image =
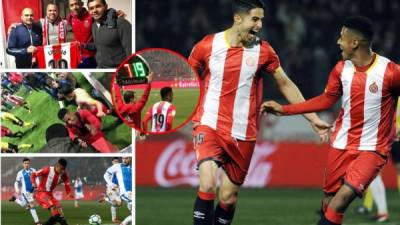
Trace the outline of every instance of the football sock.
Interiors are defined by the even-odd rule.
[[[30,212],[35,223],[39,223],[39,219],[35,208],[30,208]]]
[[[42,225],[54,225],[57,221],[57,219],[53,216],[49,218],[48,221],[47,221]]]
[[[117,217],[117,212],[116,211],[117,207],[115,206],[111,206],[111,212],[112,220],[115,220]]]
[[[58,215],[56,216],[55,216],[57,220],[57,222],[61,224],[62,225],[68,225],[68,224],[65,219],[65,218],[59,215]]]
[[[323,215],[317,225],[339,225],[341,224],[337,224],[330,221],[326,219],[325,215]]]
[[[214,221],[214,225],[230,225],[232,221],[234,215],[235,209],[235,207],[223,204],[221,201],[216,207],[215,210]]]
[[[132,216],[131,215],[126,218],[125,217],[124,221],[120,224],[125,225],[129,224],[132,220]]]
[[[212,225],[213,221],[213,217],[215,193],[208,193],[199,191],[197,197],[195,201],[193,212],[193,224],[196,225]]]
[[[398,175],[397,176],[397,186],[399,194],[400,194],[400,174]]]
[[[325,217],[327,221],[331,222],[333,224],[342,224],[343,219],[344,215],[344,213],[336,212],[336,211],[332,209],[328,206],[324,216]]]
[[[371,193],[372,191],[372,196],[375,202],[377,207],[378,215],[387,214],[389,214],[388,213],[385,188],[383,183],[382,178],[379,174],[372,182],[370,185]]]
[[[34,147],[33,146],[33,144],[20,144],[18,147],[18,149],[23,150],[21,149],[26,149]]]
[[[373,211],[372,210],[373,204],[373,197],[372,193],[371,188],[368,188],[366,192],[366,195],[365,195],[363,203],[363,207],[365,207],[368,211],[369,212]]]

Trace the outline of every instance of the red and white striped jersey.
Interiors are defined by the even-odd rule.
[[[35,182],[36,178],[36,177],[40,177],[40,182],[38,187],[38,191],[42,191],[51,192],[55,189],[58,184],[64,183],[67,194],[69,194],[71,191],[70,183],[69,178],[67,172],[60,174],[56,172],[54,167],[52,166],[48,166],[43,168],[42,169],[32,173],[31,178],[30,176],[31,181]]]
[[[152,125],[151,132],[163,132],[168,131],[172,129],[172,125],[176,112],[176,107],[172,104],[169,102],[165,101],[161,101],[156,103],[150,108],[146,114],[143,122],[143,126],[144,130],[147,130],[147,124],[150,119],[151,119]]]
[[[39,69],[40,68],[50,69],[55,68],[65,69],[70,68],[77,68],[77,67],[81,60],[80,47],[79,42],[70,42],[68,43],[58,44],[41,46],[37,47],[36,57],[37,59]]]
[[[332,95],[342,95],[342,106],[338,117],[336,121],[334,131],[331,138],[331,144],[334,148],[351,150],[372,151],[377,151],[386,154],[390,149],[395,133],[395,128],[394,124],[398,95],[400,92],[400,70],[399,66],[384,57],[375,54],[375,58],[372,64],[366,68],[356,68],[354,64],[349,60],[339,62],[331,72],[326,91]]]
[[[273,73],[280,65],[278,56],[268,42],[264,41],[258,41],[251,47],[230,47],[225,38],[225,32],[222,32],[214,34],[208,35],[194,47],[189,58],[189,64],[194,67],[197,71],[203,70],[202,79],[204,79],[204,89],[202,99],[198,109],[193,119],[194,123],[208,126],[220,132],[227,133],[240,140],[255,140],[257,132],[257,122],[259,105],[257,103],[259,80],[258,74],[262,69],[268,73]]]

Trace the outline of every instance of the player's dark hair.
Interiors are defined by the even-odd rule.
[[[25,158],[24,157],[23,162],[30,161],[30,159],[29,158]]]
[[[374,33],[374,26],[372,22],[369,18],[362,16],[353,16],[348,18],[344,21],[343,26],[350,29],[355,31],[362,35],[365,40],[366,41],[370,43],[373,41]]]
[[[71,93],[74,91],[74,87],[73,89],[72,85],[68,84],[64,85],[63,84],[60,88],[60,90],[61,94],[66,95],[70,94]]]
[[[130,102],[131,98],[135,97],[134,96],[134,92],[132,91],[126,91],[125,93],[124,91],[123,99],[124,97],[124,102],[126,103]]]
[[[101,0],[101,2],[103,5],[107,5],[106,0]],[[90,3],[94,1],[97,1],[95,0],[88,0],[87,2],[87,6],[89,6],[89,2]]]
[[[113,156],[112,161],[117,160],[119,160],[119,157],[114,157]]]
[[[162,89],[161,87],[160,93],[162,100],[163,100],[172,93],[172,88],[170,87],[163,87]]]
[[[59,110],[58,113],[58,118],[61,120],[63,120],[65,115],[68,113],[68,109],[67,108],[63,108]]]
[[[263,0],[234,0],[232,5],[232,9],[233,13],[247,13],[252,9],[256,8],[260,8],[265,9],[265,4]]]
[[[55,138],[68,137],[69,137],[68,131],[65,126],[59,123],[57,123],[50,125],[46,130],[45,137],[46,135],[46,142],[48,142],[53,139]],[[64,115],[65,117],[65,114]]]
[[[61,157],[58,161],[58,165],[59,164],[65,168],[67,167],[67,163],[68,164],[66,159],[62,158]]]

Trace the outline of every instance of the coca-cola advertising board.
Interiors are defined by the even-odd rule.
[[[280,143],[264,142],[259,142],[256,146],[252,159],[248,175],[244,184],[245,187],[321,187],[323,182],[323,175],[329,146],[309,143],[279,142]],[[136,172],[136,184],[139,186],[159,186],[164,187],[187,186],[197,186],[199,181],[196,160],[191,141],[180,139],[172,141],[155,141],[139,143],[136,148]],[[383,178],[386,186],[392,188],[396,187],[396,178],[394,166],[390,161],[383,172]]]

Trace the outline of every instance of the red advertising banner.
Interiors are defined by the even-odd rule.
[[[42,0],[17,0],[19,1],[13,0],[2,0],[3,6],[3,13],[4,17],[5,31],[7,32],[8,27],[13,23],[20,23],[21,21],[21,14],[23,9],[25,8],[29,8],[33,9],[34,13],[34,20],[37,21],[41,18],[42,14]],[[7,36],[8,38],[8,33]]]
[[[322,187],[323,175],[329,145],[319,145],[308,143],[285,143],[259,142],[256,146],[250,167],[249,173],[244,184],[245,187]],[[183,186],[198,186],[198,173],[196,169],[196,161],[191,142],[184,140],[175,140],[173,141],[155,141],[138,143],[136,149],[137,166],[136,171],[141,171],[136,174],[136,184],[139,186],[160,186],[164,187]],[[392,188],[396,187],[396,178],[394,166],[390,161],[383,172],[384,182],[386,186]]]

